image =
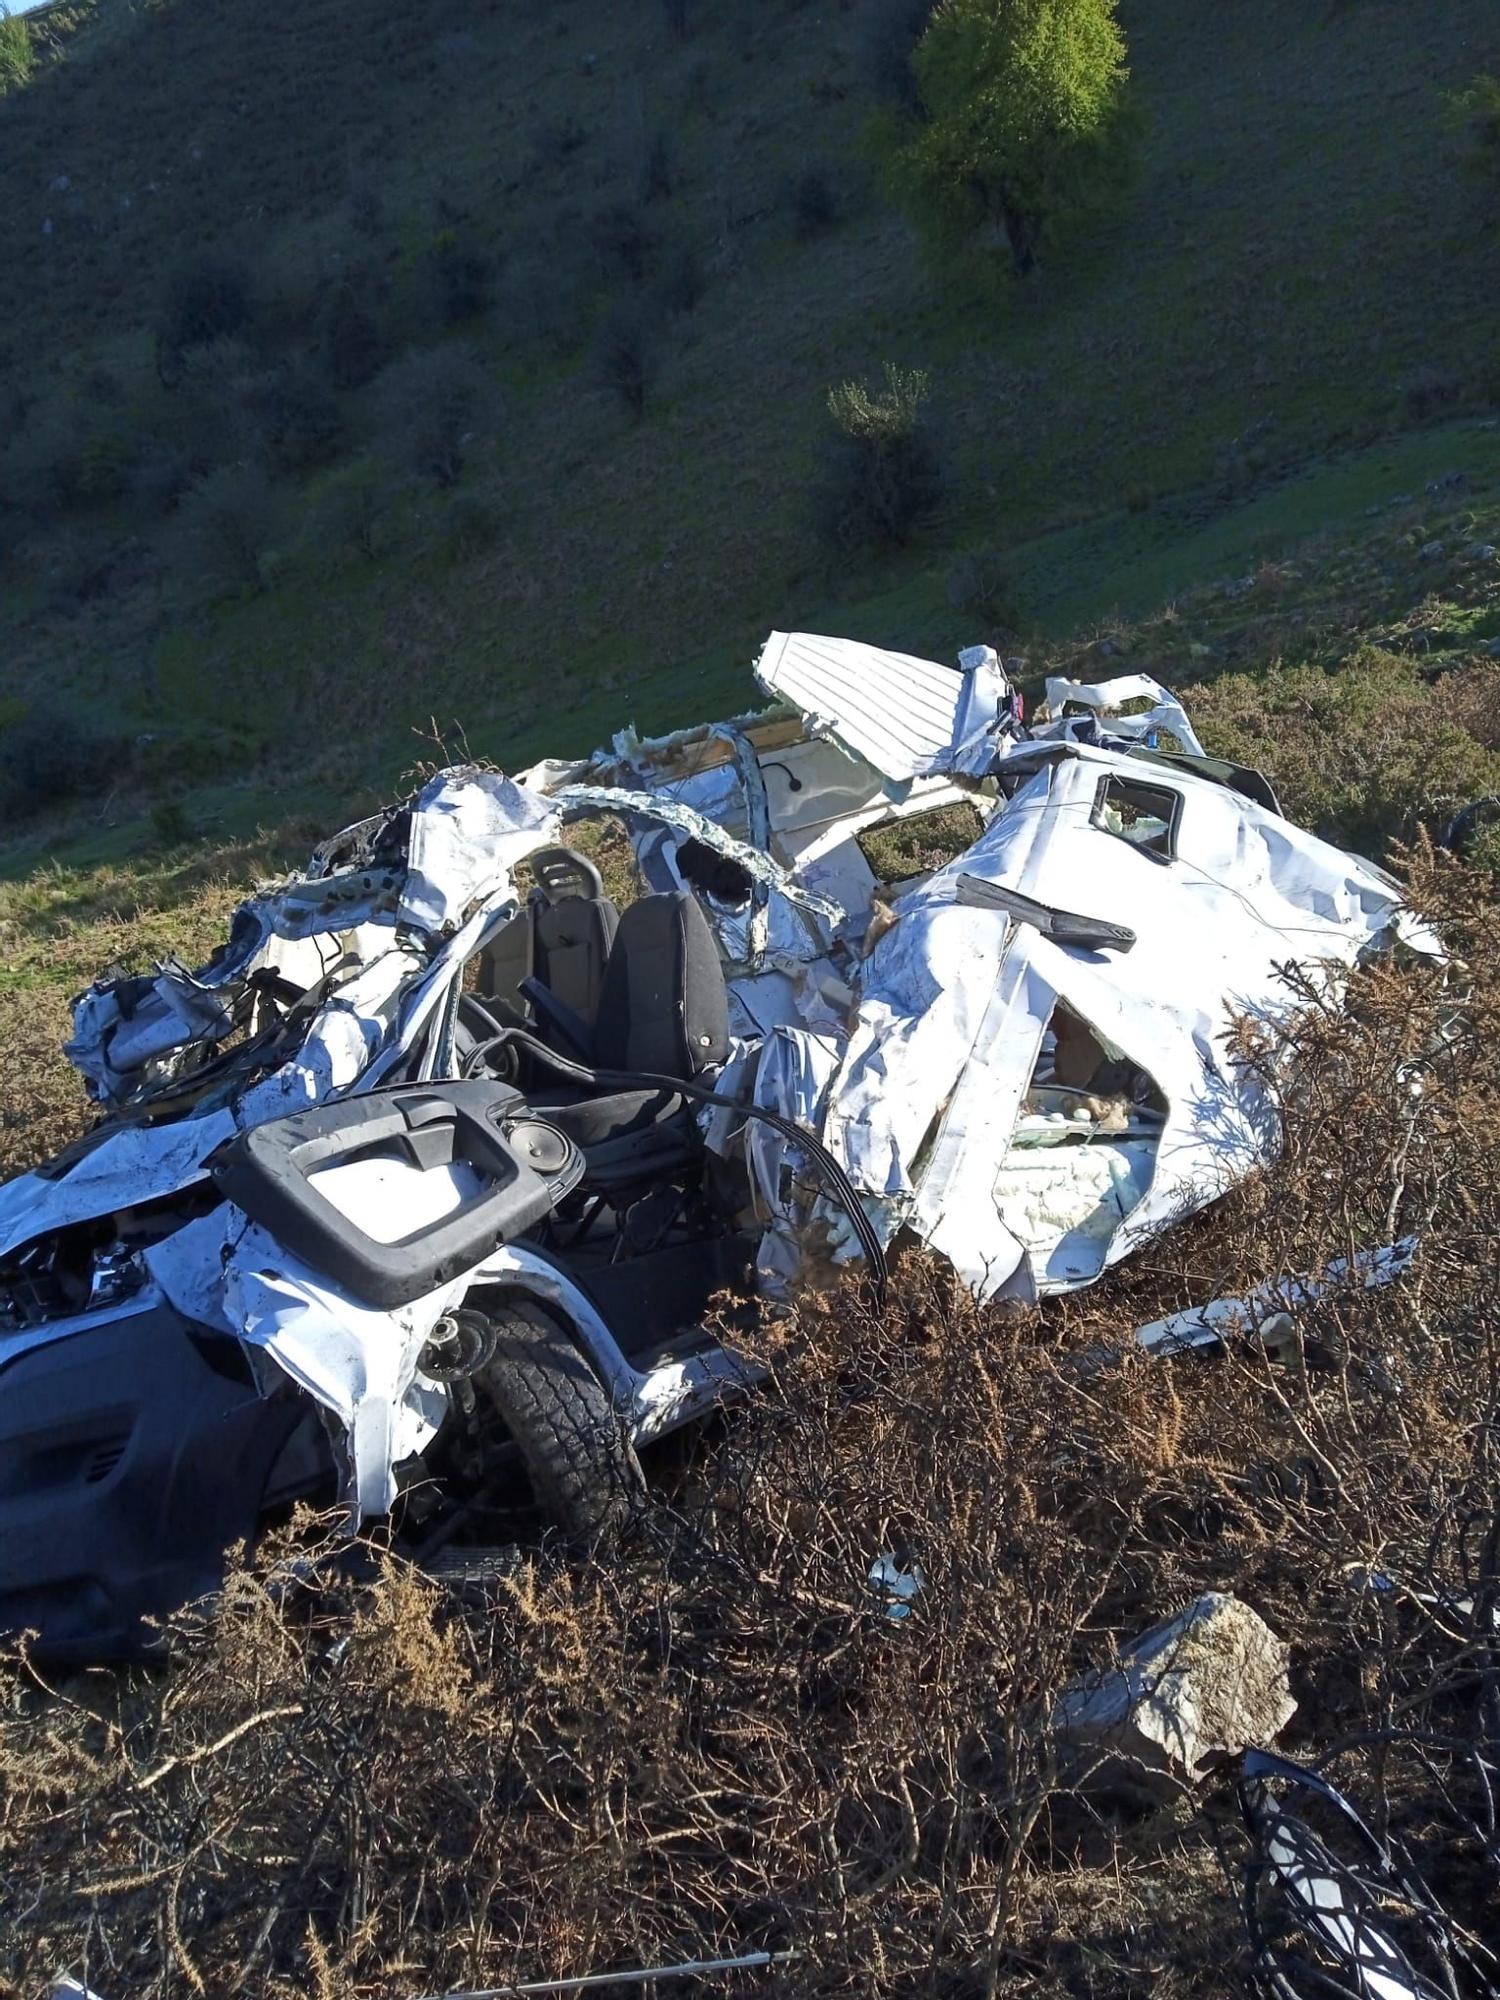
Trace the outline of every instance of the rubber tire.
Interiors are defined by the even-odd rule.
[[[527,1300],[485,1307],[496,1336],[495,1354],[473,1377],[474,1387],[501,1416],[522,1457],[540,1512],[572,1544],[588,1548],[621,1532],[645,1507],[647,1487],[636,1452],[602,1382],[563,1326],[545,1310]]]

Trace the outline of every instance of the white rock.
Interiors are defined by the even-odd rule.
[[[1289,1649],[1252,1609],[1233,1596],[1208,1592],[1172,1619],[1141,1636],[1123,1651],[1118,1667],[1084,1675],[1063,1692],[1051,1717],[1068,1765],[1081,1766],[1088,1782],[1096,1788],[1143,1792],[1154,1799],[1168,1797],[1199,1780],[1220,1760],[1274,1739],[1295,1711],[1287,1680]]]

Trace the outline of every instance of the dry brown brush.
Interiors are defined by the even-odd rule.
[[[883,1313],[848,1288],[763,1333],[772,1381],[690,1457],[627,1547],[583,1565],[534,1550],[480,1601],[458,1604],[393,1558],[356,1574],[306,1529],[240,1571],[219,1607],[183,1615],[161,1671],[46,1687],[20,1657],[10,1664],[0,1733],[0,1992],[28,1996],[65,1965],[106,1994],[420,1994],[767,1948],[795,1954],[754,1986],[787,1994],[1182,1994],[1245,1990],[1251,1971],[1238,1902],[1245,1855],[1225,1777],[1146,1814],[1105,1793],[1062,1754],[1049,1718],[1065,1683],[1206,1587],[1240,1594],[1292,1645],[1297,1712],[1282,1747],[1332,1765],[1364,1810],[1400,1831],[1469,1922],[1494,1927],[1500,1892],[1471,1750],[1500,1746],[1499,1531],[1500,955],[1494,908],[1469,876],[1417,855],[1413,891],[1444,922],[1461,964],[1369,966],[1339,1007],[1312,984],[1291,993],[1285,1023],[1244,1033],[1240,1055],[1264,1076],[1283,1135],[1281,1162],[1086,1295],[1043,1311],[979,1309],[930,1263],[906,1259]],[[1346,1281],[1295,1314],[1295,1338],[1273,1358],[1249,1332],[1225,1353],[1150,1357],[1132,1344],[1133,1326],[1170,1309],[1414,1235],[1421,1245],[1408,1278],[1381,1291]],[[921,1581],[905,1602],[870,1581],[882,1562]]]

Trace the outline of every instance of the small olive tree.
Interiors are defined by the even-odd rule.
[[[253,461],[219,466],[207,474],[180,500],[177,519],[178,541],[183,577],[210,597],[258,594],[266,585],[266,556],[282,522],[279,497],[264,469]]]
[[[472,351],[464,345],[411,350],[386,367],[374,386],[382,449],[404,471],[442,488],[456,484],[474,438],[474,428],[490,400],[490,378]]]
[[[30,78],[35,64],[35,53],[29,24],[25,19],[12,16],[8,8],[0,4],[0,96],[12,88],[25,84]]]
[[[944,0],[934,13],[912,58],[921,108],[920,118],[894,153],[892,177],[920,218],[938,237],[953,240],[990,226],[1003,229],[1017,275],[1032,271],[1049,228],[1070,214],[1084,213],[1102,202],[1119,176],[1126,80],[1125,41],[1116,17],[1117,0]]]
[[[826,401],[832,428],[819,500],[820,525],[827,541],[850,551],[907,545],[930,514],[938,498],[941,484],[938,453],[924,414],[931,384],[927,372],[885,363],[882,388],[873,392],[865,383],[848,380],[830,390]]]
[[[1482,73],[1476,76],[1468,87],[1449,100],[1450,119],[1455,129],[1467,143],[1467,166],[1496,193],[1500,196],[1500,75]]]

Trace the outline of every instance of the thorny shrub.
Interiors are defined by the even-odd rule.
[[[1262,674],[1225,674],[1186,693],[1195,724],[1212,753],[1260,768],[1272,777],[1286,813],[1328,839],[1378,856],[1390,836],[1410,838],[1420,824],[1438,828],[1458,807],[1500,789],[1500,663],[1480,655],[1436,675],[1424,662],[1366,645],[1329,673],[1315,666],[1274,666]]]
[[[1466,164],[1491,190],[1500,191],[1500,75],[1479,73],[1468,87],[1450,100],[1450,118],[1453,128],[1467,141]]]
[[[882,389],[872,391],[864,382],[848,380],[829,389],[826,403],[833,434],[827,441],[822,479],[816,497],[821,532],[834,546],[848,550],[881,549],[908,544],[933,513],[942,487],[939,455],[926,413],[931,385],[928,372],[885,363]]]
[[[1337,1751],[1340,1783],[1423,1853],[1434,1885],[1471,1924],[1495,1926],[1494,1848],[1452,1826],[1462,1800],[1457,1744],[1499,1741],[1497,1447],[1500,1443],[1500,943],[1484,883],[1424,849],[1407,858],[1414,898],[1444,924],[1455,962],[1370,964],[1339,1007],[1317,981],[1292,985],[1283,1022],[1244,1029],[1237,1054],[1264,1081],[1280,1163],[1144,1250],[1104,1285],[1047,1310],[983,1309],[921,1257],[904,1260],[882,1313],[845,1285],[756,1335],[772,1377],[696,1454],[625,1548],[580,1565],[532,1550],[481,1603],[457,1606],[396,1560],[353,1577],[302,1533],[236,1574],[221,1606],[177,1621],[170,1671],[46,1684],[19,1655],[10,1665],[0,1735],[0,1992],[28,1995],[64,1965],[105,1993],[410,1994],[776,1947],[798,1954],[755,1990],[802,1994],[1191,1994],[1244,1991],[1249,1977],[1237,1895],[1245,1856],[1222,1779],[1142,1820],[1097,1795],[1060,1757],[1048,1717],[1067,1680],[1206,1587],[1237,1592],[1291,1642],[1298,1711],[1282,1746],[1304,1758]],[[1148,1356],[1131,1339],[1142,1320],[1282,1272],[1308,1273],[1413,1234],[1421,1245],[1408,1279],[1381,1291],[1336,1284],[1303,1311],[1279,1360],[1248,1335],[1217,1355]],[[902,1617],[869,1578],[884,1559],[922,1581]]]

